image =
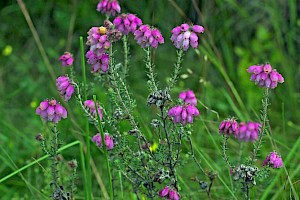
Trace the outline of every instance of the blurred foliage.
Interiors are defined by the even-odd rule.
[[[199,106],[203,119],[195,125],[193,138],[199,149],[198,155],[203,155],[223,177],[227,176],[224,164],[216,148],[211,143],[211,137],[221,144],[217,131],[218,122],[228,116],[238,115],[248,120],[257,120],[263,91],[249,81],[249,75],[246,71],[247,67],[254,64],[269,62],[285,77],[285,83],[279,86],[271,93],[270,120],[274,140],[284,159],[299,136],[300,125],[299,116],[299,84],[300,72],[298,54],[300,39],[300,4],[293,0],[251,0],[224,0],[184,0],[147,0],[143,1],[129,0],[120,0],[122,12],[136,13],[144,22],[158,27],[165,38],[165,44],[155,51],[155,61],[160,86],[164,86],[167,79],[171,74],[176,57],[176,51],[169,39],[171,35],[170,30],[181,23],[190,21],[205,26],[206,31],[199,43],[206,51],[215,53],[215,61],[200,51],[189,50],[184,57],[181,80],[171,97],[175,98],[181,90],[188,88],[193,89],[198,97],[209,109]],[[24,17],[16,1],[12,0],[0,1],[0,139],[0,143],[9,154],[11,160],[1,151],[1,159],[3,163],[0,167],[1,177],[16,169],[12,162],[17,166],[22,166],[33,158],[42,156],[38,143],[34,141],[34,135],[45,130],[39,118],[35,114],[35,107],[41,100],[52,96],[59,99],[54,82],[51,78]],[[97,0],[66,0],[24,1],[54,70],[57,76],[67,72],[61,68],[58,58],[67,48],[75,55],[75,72],[80,76],[79,36],[86,37],[89,27],[101,25],[105,17],[96,11]],[[149,125],[149,110],[155,117],[155,109],[146,107],[147,92],[143,50],[138,47],[131,36],[130,40],[131,66],[128,81],[131,91],[137,99],[139,120],[142,125]],[[42,168],[37,165],[22,174],[26,177],[27,185],[17,175],[0,185],[0,194],[6,194],[6,199],[27,199],[37,193],[28,183],[33,184],[39,191],[45,187]],[[79,109],[72,109],[71,120],[66,120],[60,124],[64,142],[68,143],[76,138],[81,140],[83,117]],[[220,63],[236,89],[247,109],[249,117],[244,113],[215,62]],[[93,76],[89,74],[89,79],[96,86],[90,93],[96,92],[99,98],[107,103],[107,98],[100,83],[93,80]],[[299,155],[297,155],[291,163],[285,163],[290,174],[298,172]],[[262,153],[262,158],[275,147],[270,145],[271,140],[266,140]],[[217,198],[225,199],[226,191],[218,187],[212,192]],[[63,153],[66,159],[73,159],[74,151],[69,150]],[[185,173],[186,180],[195,173],[192,169]],[[282,187],[286,177],[282,176],[276,187]],[[229,145],[234,149],[240,148],[236,142],[230,141]],[[210,109],[217,111],[220,116],[220,120]],[[288,196],[289,190],[284,190],[283,198]],[[146,126],[145,130],[151,138],[151,131]],[[70,102],[70,108],[75,108],[76,102]],[[261,193],[264,187],[252,191]],[[95,191],[94,195],[101,196],[100,190]],[[74,24],[70,23],[72,16],[76,18]],[[100,154],[94,147],[93,155]],[[252,145],[247,144],[243,153]],[[174,7],[175,3],[184,15]],[[192,190],[198,190],[196,186],[192,185]],[[293,180],[300,179],[298,174]],[[123,50],[119,50],[121,59]],[[200,13],[194,8],[199,8]],[[99,162],[99,158],[94,158]]]

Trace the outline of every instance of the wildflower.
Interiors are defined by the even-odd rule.
[[[182,125],[186,125],[187,122],[191,124],[192,122],[193,124],[193,117],[199,115],[199,112],[197,108],[192,105],[182,105],[184,106],[179,105],[172,108],[168,111],[168,116],[172,117],[173,121],[173,123],[181,123]]]
[[[184,91],[179,94],[179,98],[183,100],[185,102],[183,103],[194,105],[192,106],[196,106],[197,104],[197,100],[193,91],[191,90],[186,90],[188,91]]]
[[[173,28],[172,33],[171,40],[176,48],[181,49],[181,48],[185,51],[187,51],[190,45],[191,46],[194,48],[197,48],[198,46],[198,38],[197,33],[202,33],[204,32],[204,28],[202,26],[198,25],[193,25],[189,26],[188,24],[183,24],[180,26],[176,26],[178,27]]]
[[[100,0],[100,1],[97,6],[97,11],[102,12],[100,13],[105,14],[109,16],[114,16],[117,14],[115,13],[120,13],[121,11],[120,5],[119,4],[117,0]]]
[[[169,188],[167,185],[166,187],[159,191],[159,196],[162,197],[167,197],[169,193]]]
[[[93,27],[88,31],[88,35],[86,44],[89,46],[90,46],[90,50],[91,50],[98,56],[104,53],[105,53],[106,50],[110,48],[110,42],[106,33],[103,29],[105,27]]]
[[[86,56],[88,64],[90,64],[92,68],[92,72],[95,73],[104,72],[104,73],[108,71],[108,67],[109,57],[107,54],[103,54],[99,55],[95,54],[94,51],[91,50],[87,52],[85,56]]]
[[[134,15],[135,14],[122,14],[122,15],[115,18],[113,22],[113,24],[116,26],[114,27],[123,33],[123,34],[128,35],[130,32],[133,33],[136,31],[137,27],[138,26],[142,25],[142,20]]]
[[[71,82],[69,78],[70,77],[65,76],[61,76],[56,79],[56,85],[58,90],[60,94],[61,95],[63,96],[65,101],[67,102],[71,97],[74,92],[74,87]]]
[[[159,191],[159,196],[162,197],[166,198],[170,200],[178,200],[180,199],[179,195],[177,191],[172,189],[167,186],[166,187]]]
[[[239,131],[239,126],[235,119],[233,118],[229,119],[226,119],[222,121],[219,127],[219,133],[222,134],[228,135],[228,136],[232,134],[237,135]]]
[[[38,107],[36,109],[36,114],[41,116],[41,117],[45,122],[50,121],[54,123],[58,123],[61,119],[62,118],[66,118],[67,116],[67,112],[65,108],[58,103],[57,102],[55,99],[50,99],[52,100],[45,99],[47,100],[42,101]]]
[[[62,66],[70,66],[72,65],[74,60],[72,54],[68,52],[65,52],[64,54],[59,57],[59,61],[63,62],[62,63]]]
[[[170,189],[169,192],[169,199],[172,200],[179,200],[180,198],[178,192],[175,190]]]
[[[266,158],[263,163],[263,166],[267,165],[273,168],[281,168],[283,164],[282,158],[274,151],[275,152],[271,152]]]
[[[97,116],[96,112],[96,108],[95,104],[93,100],[87,100],[84,102],[84,106],[93,117],[96,117]],[[97,105],[98,109],[98,113],[100,118],[101,121],[102,119],[102,113],[101,109],[99,105]]]
[[[158,29],[154,28],[153,29],[151,28],[147,25],[141,25],[139,29],[137,29],[134,33],[135,39],[139,45],[141,45],[142,48],[152,47],[153,48],[157,48],[159,43],[162,44],[164,43],[164,39],[162,35]]]
[[[274,70],[270,64],[266,64],[264,65],[256,65],[250,66],[247,70],[247,72],[252,74],[250,80],[254,82],[260,87],[264,87],[273,89],[276,88],[278,83],[283,83],[284,81],[284,79],[280,73],[278,73],[275,69]]]
[[[113,149],[114,145],[113,140],[110,136],[109,134],[105,134],[105,138],[104,139],[107,150],[109,150]],[[94,137],[93,135],[92,142],[95,142],[96,144],[99,148],[102,148],[102,138],[100,134],[98,132]]]
[[[240,141],[244,141],[246,142],[251,141],[253,142],[258,139],[259,132],[261,129],[261,124],[257,122],[241,122],[239,125],[239,130],[236,134],[235,132],[235,137],[237,137]]]

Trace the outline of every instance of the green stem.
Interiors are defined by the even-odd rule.
[[[93,95],[93,98],[95,106],[98,122],[99,127],[102,140],[102,147],[104,151],[103,151],[105,155],[106,164],[107,168],[107,172],[110,189],[110,200],[113,200],[113,192],[112,179],[110,165],[108,155],[107,149],[105,143],[105,136],[102,125],[98,111],[98,108],[96,95]]]
[[[175,64],[174,65],[174,71],[169,81],[169,85],[168,87],[170,91],[174,86],[175,85],[178,78],[179,73],[181,69],[181,64],[183,60],[184,52],[181,48],[180,50],[176,51],[177,55],[177,60]]]
[[[125,34],[122,38],[123,43],[124,63],[124,68],[123,66],[124,73],[123,71],[124,78],[124,80],[128,72],[129,56],[128,38]]]
[[[149,70],[148,74],[147,75],[149,79],[148,84],[149,90],[152,92],[159,90],[158,89],[157,83],[155,79],[155,75],[153,69],[154,71],[154,65],[152,61],[151,52],[152,52],[150,47],[145,50],[146,54],[146,68],[150,69]]]
[[[226,153],[227,147],[227,141],[229,138],[229,136],[225,135],[223,137],[222,151],[223,149],[222,154],[223,158],[230,170],[231,168],[232,170],[232,166],[230,162],[229,161],[228,157]]]
[[[53,194],[55,192],[57,187],[58,187],[58,183],[57,166],[57,158],[58,152],[57,154],[58,148],[58,133],[57,128],[55,123],[53,130],[52,145],[51,147],[50,156],[52,162],[51,166],[52,176]]]
[[[124,199],[123,184],[122,179],[122,175],[121,171],[119,171],[119,175],[120,185],[121,195],[121,199]]]
[[[89,122],[87,118],[85,123],[86,129],[85,137],[86,147],[86,169],[87,174],[86,185],[87,189],[85,191],[86,199],[90,200],[91,198],[92,200],[92,186],[91,175],[90,156],[90,146],[89,127]],[[86,75],[84,51],[83,37],[81,35],[80,39],[80,43],[81,59],[82,70],[83,86],[84,100],[87,100],[86,81]]]

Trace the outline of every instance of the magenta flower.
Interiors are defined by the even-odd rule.
[[[187,51],[190,45],[191,46],[194,48],[197,48],[198,46],[198,38],[197,33],[202,33],[204,32],[204,28],[202,26],[198,25],[193,25],[189,26],[188,24],[183,24],[180,26],[176,26],[178,27],[173,28],[172,33],[171,40],[174,44],[174,45],[177,49],[181,49],[181,48],[185,51]]]
[[[109,16],[115,16],[117,12],[118,13],[122,12],[121,11],[121,8],[117,0],[100,0],[100,1],[97,6],[97,11],[102,12],[100,13],[105,14]]]
[[[272,67],[270,64],[267,64],[263,65],[256,65],[250,66],[247,70],[247,72],[252,74],[250,80],[254,82],[260,87],[264,87],[273,89],[276,88],[278,83],[283,83],[284,81],[284,80],[283,76],[274,69]]]
[[[84,102],[84,106],[87,110],[93,117],[97,117],[95,104],[93,100],[87,100]],[[102,121],[102,112],[100,106],[100,104],[99,106],[97,102],[98,113],[101,121]]]
[[[172,189],[167,186],[166,187],[160,190],[159,193],[159,197],[168,198],[166,199],[173,200],[179,200],[180,198],[180,197],[177,191]]]
[[[239,131],[239,126],[235,119],[233,118],[229,119],[226,119],[222,121],[219,127],[219,132],[220,134],[224,134],[228,136],[232,134],[234,135],[238,135]]]
[[[199,115],[199,112],[197,108],[192,105],[185,105],[183,106],[179,105],[172,108],[168,111],[168,116],[171,117],[172,117],[173,123],[181,123],[182,125],[186,125],[187,122],[191,124],[192,122],[193,124],[193,117]]]
[[[72,65],[74,60],[72,54],[68,52],[65,52],[64,54],[59,57],[59,61],[63,62],[62,63],[62,66],[70,66]]]
[[[85,56],[86,56],[88,64],[90,64],[92,68],[92,72],[95,73],[104,72],[104,73],[108,71],[108,67],[109,57],[107,54],[103,54],[99,55],[96,54],[91,50],[87,52]]]
[[[59,92],[63,97],[66,102],[69,100],[74,92],[74,87],[71,82],[69,78],[70,77],[65,76],[61,76],[56,79],[56,85]]]
[[[47,100],[42,101],[38,107],[36,109],[36,114],[41,116],[41,117],[45,122],[49,121],[54,123],[58,123],[61,119],[62,118],[66,118],[67,116],[67,112],[65,108],[58,103],[57,102],[55,99],[50,99],[52,100],[45,99]]]
[[[113,140],[110,136],[109,134],[105,134],[105,139],[104,139],[107,150],[109,150],[113,149],[114,145]],[[94,137],[93,135],[92,142],[95,142],[98,147],[101,148],[102,148],[102,138],[100,134],[98,132]]]
[[[159,192],[159,196],[162,197],[167,197],[169,193],[169,188],[167,185],[166,187],[160,190]]]
[[[92,50],[97,56],[101,55],[105,53],[105,51],[109,49],[111,44],[108,38],[106,30],[104,32],[103,29],[105,27],[93,27],[88,31],[88,35],[86,44],[89,46],[90,46],[90,50]]]
[[[152,47],[153,48],[157,48],[158,46],[158,44],[162,44],[164,43],[164,39],[162,35],[158,29],[154,28],[153,29],[151,28],[147,25],[141,25],[139,29],[137,29],[134,33],[135,39],[139,45],[141,45],[142,48]]]
[[[130,32],[133,33],[135,32],[138,26],[142,25],[142,20],[134,15],[135,14],[122,14],[114,19],[113,24],[116,26],[114,27],[123,33],[123,34],[128,35]]]
[[[179,94],[179,98],[183,100],[185,104],[190,104],[196,106],[197,104],[197,100],[193,91],[191,90],[186,90],[188,91],[184,91]]]
[[[253,142],[257,140],[258,138],[259,133],[261,130],[261,124],[257,122],[241,122],[239,125],[239,130],[235,135],[235,137],[239,139],[240,141],[244,141],[246,142],[251,141]]]
[[[172,200],[179,200],[180,198],[180,197],[177,191],[172,189],[170,189],[169,192],[169,199]]]
[[[273,168],[281,168],[283,166],[283,162],[281,156],[279,155],[274,151],[275,152],[271,152],[266,158],[263,163],[263,166],[267,165]]]

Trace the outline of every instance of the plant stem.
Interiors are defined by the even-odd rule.
[[[124,70],[123,75],[125,80],[125,78],[128,72],[129,56],[130,51],[129,53],[128,41],[128,38],[125,34],[122,38],[123,44],[124,61],[124,65],[123,70]]]
[[[152,92],[159,90],[158,89],[157,83],[155,79],[154,69],[154,65],[151,58],[151,52],[152,52],[150,47],[145,50],[146,54],[146,68],[150,69],[149,70],[149,71],[147,75],[149,79],[148,84],[149,90]]]
[[[174,71],[170,79],[170,81],[168,85],[168,89],[171,90],[173,88],[177,81],[179,73],[180,73],[181,68],[181,64],[183,60],[184,52],[181,48],[180,50],[176,51],[177,55],[177,60],[175,64],[174,65]]]
[[[53,194],[58,186],[58,182],[57,167],[57,158],[58,152],[57,154],[58,148],[58,144],[59,146],[58,139],[58,132],[57,130],[56,123],[53,128],[52,145],[51,144],[50,158],[52,162],[51,167],[52,180],[51,185],[53,185]]]
[[[85,137],[86,147],[86,168],[87,174],[86,185],[87,189],[85,191],[86,199],[91,200],[92,198],[92,186],[91,175],[90,156],[90,146],[89,127],[89,122],[87,118],[85,123],[86,129]],[[80,44],[81,58],[82,74],[83,82],[83,86],[84,100],[87,100],[86,81],[85,59],[84,54],[85,56],[84,52],[83,37],[81,35],[80,40]]]
[[[107,149],[105,143],[105,136],[102,125],[98,111],[98,108],[96,95],[93,95],[93,98],[95,106],[98,122],[99,127],[102,140],[102,145],[104,152],[103,150],[105,157],[107,169],[107,175],[109,183],[109,185],[110,191],[109,189],[110,196],[110,200],[113,200],[113,192],[112,179],[110,165],[108,155]]]
[[[230,162],[229,161],[228,157],[226,153],[227,147],[227,141],[229,138],[229,136],[225,135],[223,135],[223,139],[222,148],[223,152],[222,150],[223,153],[222,154],[224,160],[229,168],[230,169],[232,169],[232,166]]]

